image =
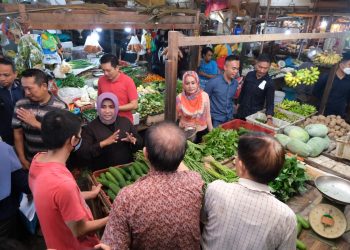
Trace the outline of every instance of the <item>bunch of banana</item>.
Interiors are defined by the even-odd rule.
[[[291,87],[295,87],[300,84],[312,85],[316,83],[319,77],[320,72],[319,71],[317,67],[312,67],[309,69],[307,68],[298,70],[293,72],[294,73],[288,72],[285,76],[285,82],[287,86]]]
[[[288,72],[285,76],[285,82],[287,86],[292,87],[296,87],[297,85],[301,84],[301,78],[295,74],[294,74],[290,72]]]
[[[333,52],[327,53],[329,52],[324,52],[319,54],[318,54],[313,57],[313,61],[315,64],[322,65],[329,65],[327,66],[333,65],[339,62],[342,58],[342,56]]]
[[[301,104],[297,101],[292,100],[284,99],[283,102],[279,103],[277,106],[282,109],[286,110],[290,110],[294,108],[299,106]]]

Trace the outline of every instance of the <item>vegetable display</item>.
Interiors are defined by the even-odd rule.
[[[205,146],[203,150],[205,156],[212,155],[216,160],[221,161],[236,155],[237,148],[238,144],[239,136],[247,132],[247,129],[241,128],[238,130],[225,130],[222,128],[214,128],[213,130],[203,137],[203,142]]]
[[[328,137],[332,139],[336,139],[346,135],[350,130],[350,125],[343,119],[339,116],[331,115],[326,117],[322,115],[318,115],[320,116],[314,116],[305,120],[304,124],[305,128],[309,126],[311,124],[322,124],[328,127],[328,134],[327,132]],[[320,132],[324,132],[324,128],[319,127],[318,130],[323,130]],[[313,126],[312,133],[316,133],[314,131],[315,127],[314,128]],[[311,128],[309,127],[310,132]]]
[[[306,68],[304,69],[300,69],[293,72],[290,72],[286,73],[285,78],[285,82],[287,86],[291,87],[295,87],[300,84],[311,85],[315,84],[319,78],[320,72],[317,67],[310,67],[310,69]]]
[[[90,122],[96,118],[98,114],[97,115],[97,110],[95,109],[88,109],[90,110],[86,110],[82,112],[82,116],[89,122]]]
[[[296,126],[289,126],[284,129],[284,134],[286,135],[280,134],[276,134],[275,136],[278,141],[286,148],[293,153],[303,157],[316,157],[321,154],[324,150],[328,149],[330,142],[329,138],[326,136],[328,131],[326,127],[320,124],[311,124],[304,129],[300,127]]]
[[[73,60],[68,62],[69,66],[70,65],[72,69],[82,69],[93,65],[93,64],[86,60],[82,59],[77,59],[79,60]]]
[[[292,112],[303,116],[309,116],[313,114],[317,111],[316,107],[313,106],[308,104],[302,104],[296,101],[291,101],[286,99],[282,101],[282,103],[277,104],[276,107]]]
[[[278,119],[292,123],[293,123],[301,119],[301,118],[295,115],[284,113],[285,112],[278,110],[280,109],[275,109],[274,112],[274,116],[272,116]]]
[[[205,145],[201,145],[195,144],[190,141],[186,141],[188,146],[184,159],[185,164],[190,170],[198,172],[201,176],[206,185],[216,180],[222,180],[226,182],[235,182],[238,178],[236,174],[235,170],[229,168],[216,161],[213,157],[209,157],[203,158],[204,154],[203,150],[205,149]]]
[[[77,76],[76,76],[72,74],[68,74],[67,77],[61,80],[61,87],[68,87],[81,88],[85,86],[85,83],[84,78]]]
[[[161,94],[157,93],[153,93],[155,94],[146,94],[140,97],[138,103],[138,108],[137,112],[141,114],[140,115],[141,119],[145,118],[149,115],[154,115],[159,114],[164,112],[164,98]]]
[[[296,194],[301,193],[306,191],[305,182],[309,179],[305,171],[305,166],[297,161],[297,158],[293,156],[294,157],[286,157],[284,165],[278,177],[273,181],[268,184],[271,189],[273,194],[280,200],[284,202],[288,201],[290,198]]]
[[[143,80],[144,83],[147,83],[159,81],[165,81],[165,78],[162,77],[156,74],[149,73]]]
[[[107,172],[101,173],[97,179],[97,181],[103,185],[103,188],[109,197],[112,202],[122,188],[129,185],[133,183],[141,177],[147,174],[149,170],[149,168],[146,162],[139,152],[137,156],[135,162],[128,166],[121,168],[109,167]]]

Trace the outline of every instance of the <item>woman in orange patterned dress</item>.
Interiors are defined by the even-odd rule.
[[[199,79],[197,73],[193,71],[186,71],[183,76],[183,92],[177,96],[176,103],[177,118],[179,121],[179,126],[186,130],[191,129],[195,129],[197,133],[194,142],[198,143],[202,141],[202,137],[213,129],[210,112],[210,102],[208,94],[200,88]]]

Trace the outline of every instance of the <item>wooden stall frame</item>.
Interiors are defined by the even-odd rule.
[[[168,120],[175,121],[176,117],[176,86],[178,66],[178,52],[179,47],[190,46],[195,46],[211,44],[236,43],[264,42],[267,41],[291,40],[308,39],[315,39],[336,38],[341,40],[336,53],[340,53],[343,49],[344,43],[347,36],[350,36],[350,32],[326,33],[309,33],[287,34],[273,34],[251,35],[232,35],[210,36],[202,36],[198,37],[190,36],[186,36],[176,31],[170,31],[168,35],[168,42],[169,46],[168,55],[168,59],[165,66],[166,90],[165,101],[165,119]],[[333,80],[334,80],[335,72],[338,66],[334,64],[332,71],[334,74],[329,74],[329,76],[322,100],[320,110],[323,112],[331,89]]]

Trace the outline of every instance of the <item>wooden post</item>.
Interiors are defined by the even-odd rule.
[[[264,35],[266,32],[267,24],[269,12],[270,7],[271,3],[271,0],[268,0],[267,5],[267,7],[265,16],[265,20],[264,24],[265,22],[263,33]],[[262,41],[260,49],[260,53],[258,54],[262,54],[264,45],[264,41],[263,43]]]
[[[326,85],[322,98],[321,103],[319,109],[319,114],[324,114],[329,95],[332,88],[333,82],[336,75],[336,72],[339,66],[339,64],[337,64],[333,66],[328,76],[327,82]],[[340,44],[339,44],[337,49],[337,53],[341,54],[343,50],[345,42],[345,34],[340,40]]]
[[[165,67],[166,90],[165,95],[165,120],[175,121],[176,117],[176,89],[177,81],[178,59],[178,51],[179,47],[178,45],[179,33],[176,31],[169,31],[168,36],[168,52]]]
[[[329,73],[325,89],[324,90],[324,91],[321,102],[319,109],[319,114],[324,114],[325,108],[328,100],[329,94],[331,90],[335,76],[338,66],[338,64],[337,64],[335,65],[334,65]]]

